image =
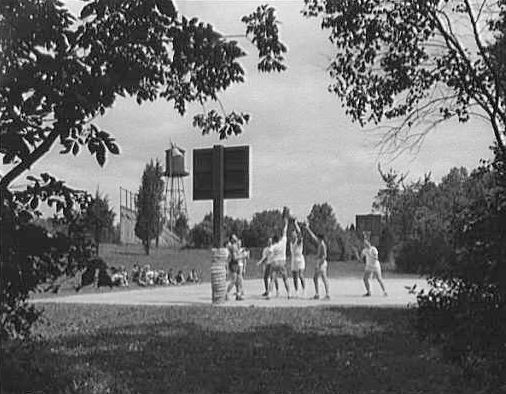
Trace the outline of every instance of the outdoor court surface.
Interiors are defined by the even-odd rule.
[[[287,299],[282,280],[279,282],[280,286],[279,298],[274,293],[268,301],[260,295],[264,291],[263,282],[259,279],[244,280],[245,300],[236,302],[235,297],[219,305],[227,306],[248,307],[309,307],[321,305],[388,307],[405,307],[416,302],[416,296],[410,293],[406,288],[415,285],[417,290],[427,287],[426,281],[418,277],[404,277],[400,278],[391,278],[384,281],[388,292],[388,297],[383,296],[377,281],[371,281],[372,297],[362,297],[365,292],[362,280],[358,278],[352,278],[330,279],[331,300],[313,300],[314,292],[314,285],[312,280],[306,280],[306,294],[304,298],[300,297]],[[206,282],[201,284],[187,284],[179,286],[140,288],[137,290],[111,291],[107,288],[97,290],[93,293],[71,295],[32,300],[36,303],[64,303],[130,305],[211,305],[211,284]],[[323,286],[320,281],[320,296],[324,296]],[[292,289],[294,282],[289,282]]]

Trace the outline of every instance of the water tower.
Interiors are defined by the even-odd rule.
[[[165,175],[166,181],[165,194],[164,215],[168,220],[168,226],[171,231],[173,231],[176,221],[181,215],[187,216],[187,210],[185,193],[184,188],[184,182],[183,178],[188,176],[189,174],[185,167],[185,150],[178,147],[173,143],[171,143],[171,147],[165,151],[166,153],[166,160]]]

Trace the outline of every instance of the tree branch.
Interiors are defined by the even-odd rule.
[[[60,132],[53,130],[41,144],[23,160],[15,167],[8,172],[0,181],[0,191],[8,190],[9,185],[19,176],[25,171],[29,169],[33,164],[49,151],[49,150],[58,137]]]
[[[436,24],[437,29],[443,36],[448,45],[448,49],[453,48],[460,56],[462,60],[466,65],[467,69],[475,83],[479,84],[478,87],[479,92],[475,89],[471,89],[468,85],[464,85],[469,95],[489,114],[491,123],[498,143],[501,147],[504,145],[501,138],[497,139],[498,126],[494,124],[496,116],[499,116],[506,125],[506,115],[501,111],[497,111],[497,109],[494,105],[496,98],[487,89],[483,84],[483,82],[476,73],[470,60],[467,56],[464,50],[453,33],[450,26],[450,32],[446,31],[441,21],[437,15],[437,11],[433,11],[432,16]],[[449,17],[443,13],[442,14],[446,19],[449,24]],[[483,100],[478,96],[483,96]]]

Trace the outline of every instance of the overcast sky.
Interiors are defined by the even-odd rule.
[[[252,153],[251,170],[251,198],[247,200],[226,200],[225,213],[233,217],[250,218],[254,212],[288,206],[297,217],[306,217],[314,203],[329,202],[333,207],[339,222],[344,226],[353,222],[356,214],[370,212],[373,198],[381,184],[377,168],[378,161],[386,169],[390,167],[402,172],[409,172],[409,177],[415,179],[430,171],[437,181],[453,166],[477,167],[480,159],[490,157],[489,146],[492,142],[492,132],[487,124],[477,120],[467,124],[447,123],[430,133],[418,154],[405,154],[393,161],[391,157],[379,155],[376,137],[355,125],[345,115],[338,98],[327,91],[328,79],[325,68],[333,51],[325,32],[320,30],[318,21],[304,19],[300,13],[303,0],[270,2],[277,8],[281,26],[281,37],[288,47],[288,71],[281,74],[259,74],[256,70],[256,50],[245,40],[238,40],[250,56],[242,61],[247,73],[247,82],[231,89],[221,97],[226,109],[249,112],[252,117],[243,134],[220,142],[217,135],[203,136],[191,126],[192,115],[201,109],[194,106],[185,117],[180,117],[165,100],[139,106],[132,100],[120,99],[97,123],[115,136],[121,148],[121,156],[110,156],[105,166],[101,168],[85,149],[78,157],[59,155],[59,145],[32,168],[35,173],[47,171],[75,186],[93,192],[97,187],[108,196],[119,216],[119,186],[137,191],[145,164],[152,158],[164,159],[164,151],[172,141],[187,150],[187,168],[191,170],[192,150],[220,143],[227,145],[250,145]],[[177,3],[179,11],[188,16],[196,16],[212,25],[223,34],[237,34],[245,31],[239,19],[261,3],[254,1],[181,1]],[[185,181],[186,192],[190,223],[198,222],[212,208],[212,201],[192,201],[191,175]]]

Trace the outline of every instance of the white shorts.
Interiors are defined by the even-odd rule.
[[[327,272],[327,270],[328,264],[326,260],[322,262],[324,263],[318,263],[317,267],[315,269],[315,274],[326,274]]]
[[[365,270],[365,274],[377,276],[375,277],[381,277],[382,273],[380,264],[377,264],[373,265],[366,265]]]
[[[301,258],[293,259],[292,258],[291,265],[291,271],[295,271],[304,270],[305,268],[305,260],[303,256]]]

